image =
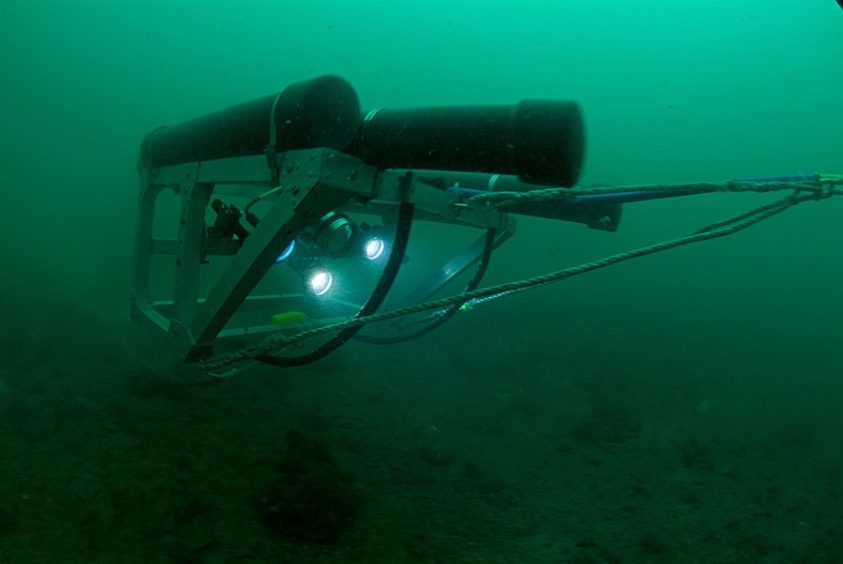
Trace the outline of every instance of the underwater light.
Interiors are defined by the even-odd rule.
[[[375,261],[382,256],[385,250],[385,244],[383,240],[377,237],[373,237],[367,241],[364,248],[364,252],[367,259],[371,261]]]
[[[288,245],[282,252],[278,257],[275,262],[278,263],[282,262],[291,256],[295,248],[296,240],[292,240]]]
[[[323,296],[331,289],[333,282],[333,275],[328,271],[321,268],[317,268],[312,271],[308,280],[308,285],[312,293],[317,296]]]

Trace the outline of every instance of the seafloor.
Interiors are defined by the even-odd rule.
[[[632,327],[615,328],[607,340],[590,333],[541,333],[542,322],[490,326],[489,317],[465,318],[420,341],[385,349],[353,344],[322,362],[295,370],[260,368],[210,388],[175,384],[161,343],[145,341],[127,324],[106,322],[80,308],[52,305],[33,315],[31,305],[5,300],[0,377],[0,564],[104,563],[415,562],[464,563],[733,562],[843,562],[843,412],[830,365],[787,364],[784,348],[746,340],[718,353],[718,341],[681,348],[679,336],[643,334],[629,343]]]

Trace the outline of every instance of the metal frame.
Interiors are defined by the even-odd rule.
[[[297,232],[329,211],[352,204],[387,213],[403,201],[414,204],[420,218],[498,231],[500,244],[514,233],[515,222],[504,213],[495,211],[467,212],[457,204],[458,196],[415,179],[410,171],[381,170],[354,157],[331,149],[320,148],[291,151],[268,157],[260,155],[191,163],[141,171],[131,296],[131,313],[140,322],[169,335],[178,355],[186,361],[195,361],[216,352],[247,346],[279,327],[270,325],[231,326],[232,318],[239,312],[261,310],[271,312],[282,296],[252,295],[256,287]],[[206,214],[213,197],[224,195],[251,198],[279,185],[283,187],[256,227],[240,246],[206,241]],[[158,239],[153,232],[158,197],[167,190],[172,190],[181,200],[177,239]],[[172,294],[160,300],[151,295],[152,258],[156,256],[173,257],[175,271]],[[229,264],[204,297],[199,292],[202,257],[206,256],[233,255]],[[475,243],[449,263],[461,272],[477,260],[478,247]],[[424,293],[447,281],[438,277],[418,290]]]

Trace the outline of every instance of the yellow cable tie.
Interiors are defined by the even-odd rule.
[[[307,316],[304,312],[298,311],[288,311],[273,315],[272,318],[273,323],[284,326],[296,323],[305,323],[307,320]]]
[[[818,179],[822,182],[843,182],[843,174],[820,174]]]

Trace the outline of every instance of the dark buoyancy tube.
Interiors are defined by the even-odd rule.
[[[372,164],[384,168],[432,169],[517,175],[523,181],[537,184],[570,187],[576,183],[582,167],[585,149],[585,135],[583,119],[579,106],[571,101],[527,99],[513,105],[454,106],[406,109],[384,109],[372,111],[365,117],[358,136],[347,151]]]
[[[269,148],[279,152],[291,149],[326,147],[340,150],[346,147],[358,132],[361,121],[361,111],[357,95],[349,83],[331,74],[289,85],[280,92],[227,108],[173,126],[157,128],[142,140],[140,166],[153,168],[189,162],[226,158],[263,153]]]

